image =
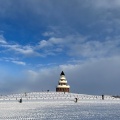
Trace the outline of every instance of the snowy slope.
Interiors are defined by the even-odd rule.
[[[80,94],[72,93],[56,92],[31,92],[33,93],[29,93],[15,94],[3,96],[0,96],[0,102],[7,101],[18,101],[21,97],[23,101],[27,101],[36,100],[34,101],[41,100],[75,100],[73,99],[78,98],[78,100],[100,100],[103,98],[100,96],[90,95]],[[105,95],[105,100],[120,100],[120,98],[116,98],[109,96]]]
[[[120,118],[120,99],[117,99],[110,96],[105,96],[105,100],[103,100],[102,101],[101,96],[97,96],[80,94],[70,93],[66,93],[46,92],[34,92],[32,93],[14,94],[0,97],[0,120],[119,120]],[[74,101],[76,97],[80,99],[78,101],[76,104]],[[18,101],[21,97],[23,100],[22,104],[21,102],[20,104]]]

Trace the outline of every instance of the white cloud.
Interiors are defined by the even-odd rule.
[[[19,61],[10,61],[16,64],[25,66],[27,64],[25,62]]]
[[[91,94],[118,94],[119,92],[119,88],[120,80],[119,82],[120,77],[119,73],[120,69],[120,57],[112,57],[110,58],[96,59],[92,59],[84,62],[80,64],[65,64],[58,66],[50,68],[44,68],[35,71],[31,70],[27,72],[27,76],[33,80],[31,81],[34,81],[34,84],[39,84],[39,86],[40,88],[45,90],[49,89],[51,90],[55,90],[55,88],[58,83],[60,72],[63,70],[65,72],[68,83],[69,84],[71,85],[71,91],[74,92],[84,93]],[[33,84],[33,82],[31,83]]]
[[[87,58],[92,57],[104,57],[113,56],[120,55],[119,52],[120,54],[120,47],[119,49],[120,41],[119,39],[115,39],[117,40],[113,40],[97,41],[88,41],[84,43],[80,44],[73,44],[73,46],[68,46],[70,47],[70,51],[68,51],[69,53],[70,54],[74,56],[75,55],[80,56],[78,55],[85,57],[89,57]]]
[[[37,47],[42,48],[52,46],[52,44],[45,40],[41,40],[39,43],[39,46]]]
[[[37,55],[39,54],[35,52],[33,48],[29,46],[22,46],[24,47],[20,46],[18,46],[14,47],[13,45],[12,49],[19,53],[26,55],[36,55],[37,54]]]
[[[113,8],[120,7],[120,1],[118,0],[113,0],[115,1],[111,0],[103,0],[105,1],[98,0],[94,0],[92,1],[94,5],[98,8],[104,9],[102,8],[106,9]]]
[[[34,50],[37,49],[33,46],[27,45],[20,45],[16,43],[7,42],[2,34],[1,36],[0,34],[0,47],[3,48],[4,48],[4,52],[6,52],[13,51],[14,53],[23,54],[25,56],[43,56],[41,54]]]
[[[47,37],[51,36],[54,36],[56,34],[53,32],[45,32],[44,31],[43,36],[49,36]]]
[[[13,51],[15,52],[13,53],[21,54],[25,56],[39,56],[41,57],[51,55],[55,55],[64,51],[65,54],[67,55],[77,57],[75,56],[82,57],[90,58],[99,57],[105,57],[116,56],[120,55],[120,36],[112,37],[107,37],[102,39],[104,40],[91,40],[90,35],[89,37],[87,36],[85,37],[78,34],[76,35],[70,35],[63,37],[51,37],[47,39],[49,40],[43,40],[39,42],[36,46],[32,46],[28,45],[24,46],[17,44],[10,44],[6,42],[6,44],[1,44],[0,46],[4,48],[7,48],[8,51],[6,52]]]
[[[14,22],[13,18],[17,18],[15,20],[22,18],[22,25],[20,21],[15,22],[19,22],[21,26],[21,30],[27,27],[33,30],[42,26],[47,30],[43,34],[44,39],[35,45],[30,45],[26,43],[28,45],[22,45],[15,43],[11,43],[6,40],[3,35],[0,35],[0,47],[3,47],[8,53],[7,55],[15,56],[16,54],[25,56],[40,56],[55,55],[61,53],[61,57],[66,54],[66,55],[74,58],[74,64],[64,64],[53,68],[37,70],[28,70],[27,73],[28,79],[32,81],[32,85],[34,82],[34,88],[40,89],[43,87],[48,90],[48,87],[55,88],[58,81],[61,70],[65,70],[68,80],[73,87],[70,89],[78,89],[78,92],[87,92],[91,91],[91,93],[97,92],[96,89],[92,89],[95,87],[99,88],[101,90],[109,92],[115,89],[111,86],[114,82],[119,92],[119,87],[117,83],[119,83],[120,59],[120,37],[118,36],[120,29],[120,18],[119,14],[120,8],[120,0],[77,0],[57,1],[53,0],[48,2],[44,1],[37,0],[35,1],[31,0],[21,1],[0,1],[0,17],[4,20],[13,20],[12,23]],[[17,59],[0,59],[0,60],[4,60],[8,62],[12,62],[16,64],[25,65],[27,64],[21,60]],[[4,26],[8,26],[7,31],[13,31],[15,30],[11,23],[10,28],[7,22]],[[48,30],[50,25],[52,30]],[[33,89],[31,84],[31,88],[29,85],[29,89]],[[35,18],[34,22],[30,17],[31,18]],[[84,59],[81,63],[80,59]],[[81,32],[85,35],[80,35]],[[19,32],[23,34],[23,31]],[[87,60],[84,58],[88,58]],[[30,14],[30,16],[27,15]],[[106,86],[109,85],[109,87]]]
[[[56,86],[58,83],[59,78],[62,70],[64,71],[69,85],[70,83],[71,88],[71,92],[75,92],[83,94],[119,94],[120,88],[119,89],[120,79],[120,72],[119,74],[120,68],[120,57],[119,56],[107,58],[95,59],[96,58],[93,59],[84,61],[80,63],[68,64],[64,64],[57,66],[57,65],[53,67],[47,68],[49,67],[43,68],[43,67],[39,69],[37,67],[37,70],[33,70],[31,69],[24,72],[26,73],[21,73],[21,75],[19,75],[19,79],[16,75],[11,76],[13,75],[10,73],[9,73],[10,78],[4,69],[4,72],[2,67],[0,69],[1,73],[3,72],[1,79],[8,79],[8,81],[4,82],[4,85],[0,80],[0,86],[1,84],[3,90],[8,89],[10,93],[10,91],[16,92],[17,91],[21,92],[22,88],[25,89],[27,90],[25,91],[35,91],[50,90],[55,91]],[[13,79],[18,82],[15,82],[11,83],[10,79]],[[16,88],[10,87],[14,85],[15,83]],[[7,87],[7,88],[5,87],[6,85]]]
[[[7,57],[1,57],[0,60],[4,62],[10,62],[20,65],[24,65],[25,67],[26,63],[24,62],[19,60],[19,58],[15,58]]]
[[[48,55],[47,53],[52,53],[51,55],[57,54],[57,52],[61,52],[61,54],[64,50],[64,53],[70,56],[74,56],[90,58],[97,57],[108,57],[113,56],[120,55],[120,36],[112,37],[107,37],[102,39],[104,40],[90,40],[93,39],[89,37],[85,37],[80,35],[74,36],[76,35],[71,35],[61,38],[51,37],[47,40],[43,40],[41,41],[39,46],[40,46],[45,54]],[[46,51],[48,52],[45,52]]]
[[[51,37],[49,40],[50,43],[55,44],[64,44],[65,42],[66,41],[62,38],[59,38]]]
[[[5,44],[1,45],[1,46],[5,48],[8,48],[9,51],[14,51],[15,53],[22,54],[26,56],[40,56],[40,54],[34,50],[34,47],[27,45],[29,46],[24,46],[16,44],[12,44],[6,43],[8,44],[3,45]]]
[[[0,44],[6,44],[7,43],[4,37],[2,36],[4,35],[0,35]]]
[[[28,70],[26,73],[28,77],[27,77],[29,82],[37,82],[35,81],[39,79],[38,75],[39,76],[37,72],[32,70]]]
[[[74,46],[74,44],[78,44],[82,43],[86,41],[88,37],[85,37],[81,35],[77,34],[78,35],[69,35],[62,38],[63,37],[51,37],[47,39],[49,40],[43,40],[39,42],[38,46],[36,46],[37,50],[41,49],[43,52],[43,54],[48,55],[55,55],[59,53],[64,51],[64,53],[68,53],[66,52],[69,51],[71,49],[70,46]]]
[[[66,39],[54,37],[51,37],[47,40],[41,40],[39,43],[39,48],[50,47],[54,47],[54,45],[58,45],[59,44],[60,45],[65,43],[67,41],[63,41]]]

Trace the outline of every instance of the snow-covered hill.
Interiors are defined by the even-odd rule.
[[[36,100],[36,101],[41,100],[75,100],[73,99],[78,98],[78,100],[101,100],[102,98],[102,96],[89,95],[81,94],[72,93],[56,92],[31,92],[33,93],[29,93],[15,94],[3,96],[0,96],[0,102],[11,101],[17,101],[21,99],[21,97],[23,101],[27,101]],[[111,96],[105,95],[104,98],[106,100],[120,100],[120,98],[115,98]]]
[[[88,95],[82,94],[69,93],[43,92],[35,92],[31,93],[15,94],[14,94],[0,97],[0,120],[119,120],[120,118],[120,99],[111,97],[112,96],[105,96],[105,101],[104,99],[103,101],[101,96]],[[78,102],[76,103],[74,102],[76,97],[77,99],[78,97]],[[17,102],[22,98],[22,103]]]

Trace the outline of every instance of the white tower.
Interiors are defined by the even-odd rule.
[[[58,83],[58,86],[56,88],[56,92],[69,92],[70,91],[70,87],[71,86],[67,85],[67,80],[66,80],[64,72],[62,71],[60,75],[60,79]]]

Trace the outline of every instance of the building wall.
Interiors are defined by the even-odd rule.
[[[69,88],[56,88],[56,92],[69,92]]]

